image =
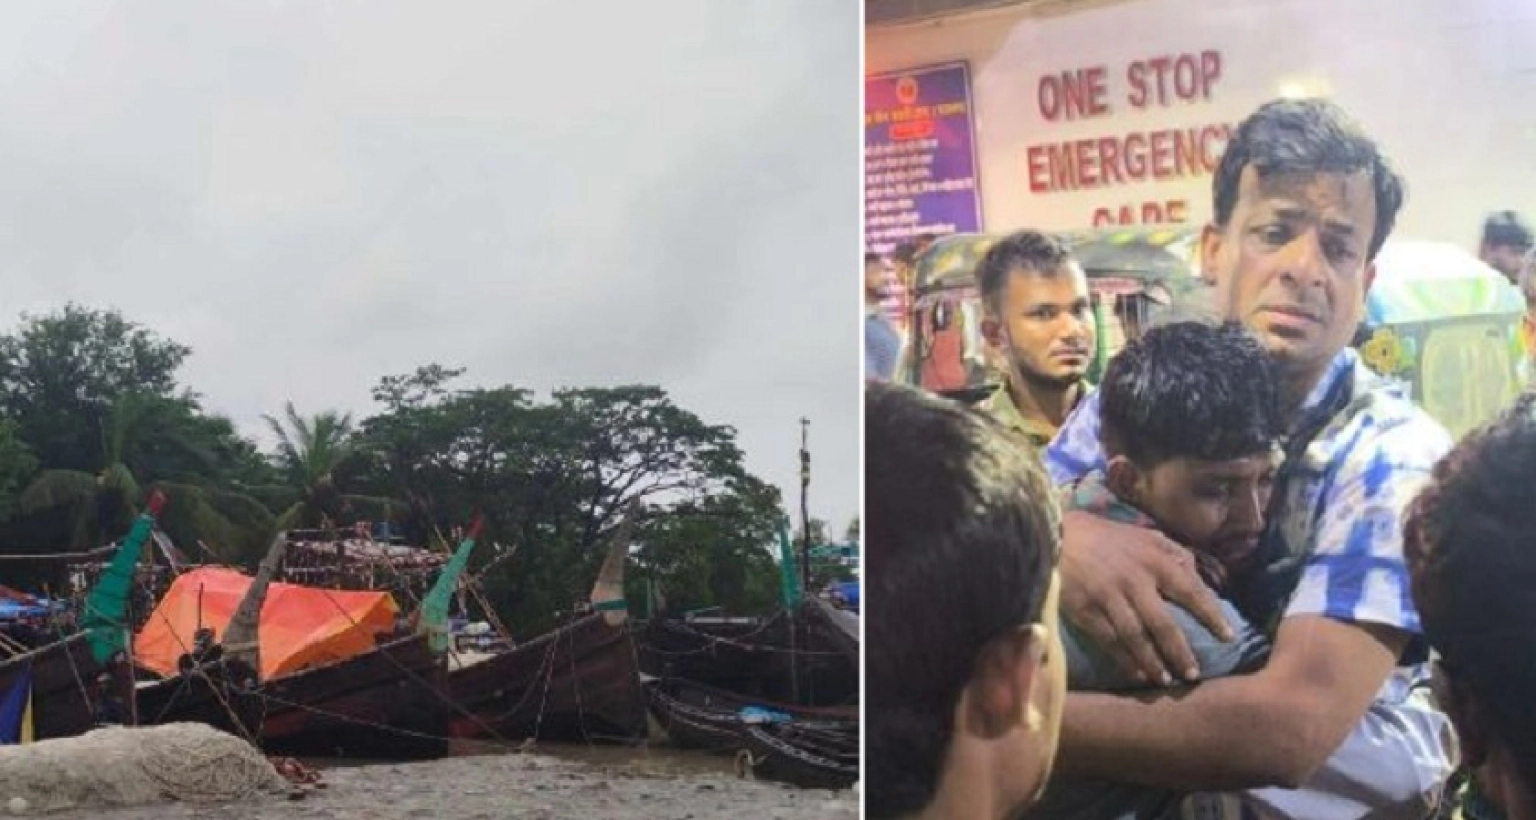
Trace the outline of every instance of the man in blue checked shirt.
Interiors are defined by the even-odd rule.
[[[1370,372],[1347,346],[1361,319],[1375,255],[1389,234],[1404,196],[1401,181],[1377,146],[1342,110],[1322,100],[1289,100],[1267,103],[1242,123],[1233,135],[1213,181],[1214,219],[1201,236],[1201,267],[1220,313],[1247,326],[1268,349],[1278,369],[1289,428],[1284,461],[1266,515],[1266,530],[1254,569],[1231,581],[1231,598],[1249,622],[1265,627],[1274,642],[1270,659],[1260,672],[1202,682],[1192,656],[1165,600],[1185,608],[1219,636],[1229,631],[1214,599],[1178,546],[1156,533],[1076,512],[1064,518],[1062,610],[1064,617],[1110,651],[1139,680],[1168,687],[1165,695],[1135,698],[1093,693],[1070,694],[1063,723],[1060,772],[1194,793],[1181,809],[1188,817],[1424,818],[1455,763],[1455,741],[1447,720],[1422,694],[1424,646],[1403,557],[1401,515],[1452,442],[1447,433],[1398,391]],[[1096,396],[1087,398],[1045,453],[1054,481],[1064,484],[1103,466]]]

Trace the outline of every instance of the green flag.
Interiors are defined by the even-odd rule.
[[[93,658],[99,663],[105,664],[118,652],[126,648],[126,615],[128,596],[132,586],[140,549],[152,534],[156,518],[165,503],[165,495],[158,489],[151,494],[145,512],[138,516],[108,565],[87,596],[81,623],[83,629],[88,632]]]
[[[456,591],[459,580],[466,567],[483,525],[483,518],[477,514],[467,534],[448,563],[444,567],[434,585],[423,600],[419,628],[429,634],[429,643],[434,651],[443,652],[449,648],[448,619],[448,610],[452,595]]]
[[[782,588],[785,607],[791,609],[795,608],[800,602],[803,592],[800,587],[800,576],[797,570],[797,563],[791,538],[788,520],[784,518],[781,522],[780,531]]]

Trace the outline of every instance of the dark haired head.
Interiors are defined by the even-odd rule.
[[[1017,270],[1051,277],[1066,267],[1071,260],[1067,247],[1058,239],[1048,234],[1032,230],[1023,230],[1004,237],[991,246],[976,267],[975,276],[983,302],[990,309],[995,310],[1012,274]]]
[[[878,263],[882,261],[882,257],[878,253],[872,252],[866,252],[864,256],[864,263],[867,265]]]
[[[1536,712],[1530,708],[1530,693],[1536,690],[1536,482],[1531,481],[1531,465],[1536,464],[1536,396],[1527,395],[1488,425],[1467,436],[1434,469],[1431,481],[1409,510],[1404,529],[1405,552],[1411,572],[1413,597],[1428,641],[1438,652],[1451,689],[1442,702],[1457,721],[1469,767],[1481,764],[1491,741],[1507,750],[1517,771],[1508,773],[1523,782],[1529,800],[1536,803]],[[1474,720],[1466,708],[1468,701],[1476,705]]]
[[[1129,343],[1109,362],[1100,389],[1102,442],[1108,456],[1123,455],[1145,469],[1176,457],[1220,462],[1269,452],[1283,433],[1278,382],[1271,357],[1239,323],[1217,325],[1186,321],[1157,326]]]
[[[1059,541],[1059,518],[1052,489],[1026,441],[989,417],[967,407],[896,385],[872,384],[866,390],[865,660],[866,800],[870,818],[898,817],[916,812],[934,800],[954,733],[953,716],[984,647],[1012,629],[1041,621]]]
[[[1404,198],[1403,182],[1377,145],[1346,112],[1331,102],[1317,99],[1286,100],[1268,102],[1243,121],[1232,135],[1213,179],[1215,224],[1226,226],[1238,201],[1240,182],[1245,169],[1252,166],[1261,179],[1288,174],[1351,174],[1363,172],[1370,176],[1375,197],[1376,223],[1367,251],[1373,259],[1391,232]]]
[[[904,242],[897,245],[892,252],[891,257],[892,261],[901,264],[909,265],[913,263],[918,252],[918,247],[916,243],[912,242]]]
[[[1482,244],[1486,247],[1508,247],[1519,253],[1523,253],[1531,249],[1534,243],[1532,230],[1515,212],[1506,210],[1492,214],[1486,219],[1483,229]]]

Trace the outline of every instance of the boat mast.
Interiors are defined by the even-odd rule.
[[[260,675],[259,639],[258,629],[259,617],[269,584],[282,564],[288,543],[287,531],[280,531],[276,535],[252,583],[226,627],[223,637],[224,648],[229,658],[242,660]]]
[[[802,586],[802,594],[810,594],[811,588],[810,558],[811,542],[811,532],[809,526],[808,501],[808,488],[810,481],[810,453],[808,447],[808,435],[809,419],[802,417],[800,421],[802,432],[802,444],[800,452],[801,468],[801,496],[800,501],[802,524],[802,554],[801,558]]]

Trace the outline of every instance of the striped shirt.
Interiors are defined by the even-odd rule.
[[[1353,370],[1357,383],[1355,411],[1336,414],[1309,445],[1282,502],[1279,524],[1288,551],[1303,558],[1300,578],[1282,616],[1320,615],[1344,622],[1383,624],[1419,637],[1422,633],[1419,616],[1412,602],[1402,542],[1402,518],[1409,504],[1426,483],[1433,465],[1451,449],[1450,434],[1408,399],[1401,388],[1387,383],[1367,370],[1353,349],[1345,349],[1335,359],[1303,405],[1302,414],[1320,405],[1331,388]],[[1045,453],[1045,464],[1054,482],[1063,485],[1105,465],[1099,438],[1099,393],[1093,393],[1076,409]],[[1401,687],[1406,680],[1387,681],[1389,690]]]

